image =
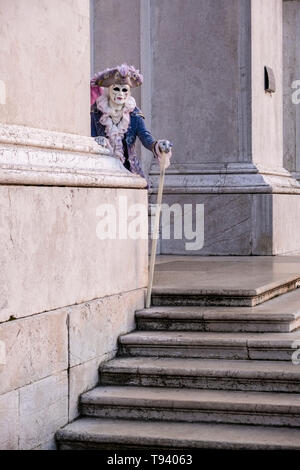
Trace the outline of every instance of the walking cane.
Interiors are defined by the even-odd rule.
[[[150,264],[149,273],[149,279],[147,292],[146,303],[146,308],[150,307],[151,300],[151,296],[153,284],[154,271],[156,256],[159,227],[160,218],[162,198],[165,174],[166,154],[165,152],[162,152],[162,164],[160,170],[160,176],[158,190],[157,200],[156,207],[155,220],[153,234],[151,250]],[[170,147],[173,145],[170,143]]]

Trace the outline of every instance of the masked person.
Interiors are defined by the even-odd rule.
[[[141,73],[132,66],[125,64],[112,69],[107,69],[97,74],[91,81],[91,134],[99,144],[109,149],[112,156],[120,159],[126,169],[135,174],[145,177],[141,168],[140,161],[137,156],[135,146],[137,136],[145,147],[152,152],[162,165],[162,154],[165,153],[165,168],[169,167],[170,161],[172,144],[167,140],[155,140],[152,135],[146,128],[145,123],[145,119],[140,110],[136,105],[135,99],[131,95],[131,88],[140,86],[143,82],[143,77]]]

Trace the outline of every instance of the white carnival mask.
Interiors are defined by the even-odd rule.
[[[127,99],[130,95],[130,87],[131,86],[127,85],[114,84],[109,87],[109,96],[112,103],[116,105],[124,105]]]

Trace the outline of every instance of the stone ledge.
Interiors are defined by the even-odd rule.
[[[75,152],[101,154],[106,155],[110,153],[104,148],[98,145],[93,138],[86,136],[82,136],[74,134],[70,134],[59,132],[51,131],[23,126],[14,125],[0,124],[0,143],[3,144],[35,147],[39,147],[45,149],[51,149]]]
[[[127,171],[119,160],[109,156],[108,150],[100,146],[90,137],[56,132],[13,125],[6,125],[0,124],[0,184],[29,185],[104,187],[145,188],[147,184],[144,179]]]
[[[277,167],[271,168],[265,167],[259,164],[256,165],[252,163],[235,162],[227,163],[220,162],[202,163],[179,163],[174,162],[167,170],[167,174],[207,174],[255,174],[259,173],[264,174],[269,174],[283,176],[291,176],[290,172],[282,167]],[[160,174],[159,166],[156,160],[154,160],[151,170],[151,174]]]
[[[271,299],[275,297],[297,289],[300,279],[298,275],[294,279],[290,279],[286,281],[275,283],[254,289],[243,289],[239,290],[223,289],[187,288],[182,288],[168,285],[159,287],[154,286],[152,292],[152,300],[153,306],[206,306],[253,307]]]
[[[270,193],[300,194],[300,183],[285,169],[280,167],[272,168],[267,168],[249,163],[237,163],[221,164],[217,163],[181,164],[174,163],[166,172],[164,194],[181,193]],[[150,180],[152,188],[151,192],[156,194],[158,182],[159,166],[153,165],[150,175]]]

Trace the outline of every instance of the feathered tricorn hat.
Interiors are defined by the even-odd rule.
[[[107,69],[95,75],[91,82],[92,86],[104,87],[108,87],[114,84],[128,85],[132,88],[142,85],[143,81],[143,76],[135,67],[125,64],[121,65],[111,69]]]

